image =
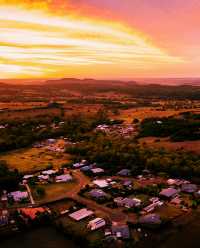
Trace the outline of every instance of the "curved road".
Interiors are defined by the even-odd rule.
[[[123,223],[123,224],[127,222],[127,215],[122,212],[121,210],[117,209],[112,209],[98,203],[90,199],[82,197],[83,196],[78,195],[79,191],[86,186],[86,185],[91,183],[90,179],[83,174],[80,170],[75,170],[73,173],[73,177],[77,180],[77,184],[73,189],[72,191],[66,193],[67,197],[71,198],[85,205],[93,210],[97,212],[100,212],[105,216],[112,221]]]

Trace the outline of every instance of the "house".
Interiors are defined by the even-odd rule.
[[[168,185],[173,186],[171,185],[180,186],[183,184],[185,184],[189,183],[189,181],[178,179],[168,179],[167,182]]]
[[[131,187],[132,185],[132,181],[130,180],[126,180],[123,182],[123,186],[127,187]]]
[[[85,172],[87,172],[91,170],[92,168],[92,166],[82,166],[84,167],[80,168],[80,171]]]
[[[96,128],[96,130],[101,131],[105,131],[110,127],[108,125],[104,124],[100,125],[99,124]]]
[[[27,180],[34,177],[34,175],[24,175],[23,178],[23,180]]]
[[[113,224],[111,228],[112,235],[113,235],[118,238],[123,239],[128,239],[130,238],[130,234],[129,227],[126,225],[121,225],[117,224],[115,225]]]
[[[87,161],[86,160],[82,160],[81,162],[73,164],[73,168],[77,169],[87,165]]]
[[[28,192],[26,191],[14,191],[16,192],[12,192],[8,194],[9,197],[13,197],[13,198],[15,202],[19,202],[24,199],[27,199],[28,197]]]
[[[81,209],[77,211],[70,214],[69,213],[69,217],[70,217],[75,220],[78,221],[79,221],[93,215],[94,213],[94,212],[85,208]]]
[[[97,218],[93,220],[88,223],[87,227],[91,229],[89,230],[96,230],[100,228],[105,226],[106,224],[105,220],[102,218]]]
[[[100,180],[94,180],[93,183],[100,188],[105,188],[109,186],[109,184],[106,180],[102,179],[98,179]]]
[[[196,192],[198,188],[197,189],[197,185],[193,184],[182,184],[181,189],[182,192],[189,193],[195,193]]]
[[[51,170],[48,170],[42,171],[42,174],[45,175],[49,175],[49,176],[54,174],[58,172],[55,170],[49,169]]]
[[[141,200],[136,198],[130,199],[132,198],[125,198],[124,197],[123,202],[124,207],[128,208],[137,207],[141,205]]]
[[[123,169],[116,174],[119,176],[130,176],[131,175],[131,171],[128,169]]]
[[[167,198],[174,198],[176,195],[177,197],[177,195],[179,191],[177,189],[173,188],[165,188],[167,189],[163,189],[160,193],[160,196]]]
[[[164,203],[163,202],[158,200],[158,201],[155,200],[154,202],[147,206],[143,209],[144,212],[149,213],[153,211],[158,207],[163,205]]]
[[[72,180],[73,179],[71,175],[67,174],[62,174],[64,175],[60,175],[55,177],[55,181],[58,183],[59,182],[67,182]]]
[[[160,201],[159,200],[159,198],[157,197],[153,197],[148,200],[153,203]]]
[[[141,216],[139,219],[139,223],[141,224],[145,224],[143,225],[148,224],[161,224],[162,221],[161,220],[160,216],[157,214],[147,214],[149,215]]]
[[[91,169],[92,173],[95,174],[100,174],[104,173],[104,169],[100,168],[95,168]]]
[[[44,213],[47,212],[47,209],[42,207],[37,207],[39,208],[22,208],[19,210],[21,214],[25,216],[30,218],[32,220],[36,219],[38,214],[40,213]]]
[[[73,163],[73,168],[77,169],[82,167],[83,166],[85,165],[81,163],[75,163],[74,165]]]
[[[113,201],[120,207],[124,206],[123,205],[123,199],[125,198],[121,197],[117,197],[116,199],[115,197]]]
[[[54,144],[56,141],[56,139],[48,139],[47,142],[49,144]]]
[[[100,189],[94,189],[89,192],[90,196],[96,199],[104,199],[108,197],[108,196],[105,192]]]
[[[130,199],[132,198],[126,198],[118,197],[114,199],[114,202],[120,207],[124,206],[124,207],[128,208],[137,207],[141,205],[141,200],[136,198]]]
[[[176,184],[176,179],[168,179],[167,182],[167,184],[171,186]]]
[[[49,179],[49,175],[38,175],[38,179],[42,181],[48,181]]]

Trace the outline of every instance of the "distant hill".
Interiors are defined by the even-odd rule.
[[[86,79],[66,78],[58,79],[42,81],[38,81],[36,83],[29,81],[29,84],[9,84],[4,82],[0,83],[0,93],[1,99],[9,99],[10,96],[12,96],[12,100],[17,98],[30,100],[30,98],[35,99],[45,99],[47,100],[53,98],[63,99],[70,96],[75,96],[94,97],[100,94],[105,95],[118,94],[128,97],[150,99],[148,98],[165,99],[193,99],[200,100],[200,86],[197,80],[193,80],[194,85],[189,84],[189,81],[184,81],[181,79],[179,79],[180,85],[175,85],[171,82],[172,85],[167,85],[162,82],[160,83],[152,81],[148,81],[148,83],[144,83],[136,81],[105,80]]]
[[[196,86],[200,86],[200,78],[136,78],[135,81],[139,82],[137,83],[148,84],[154,84],[169,85],[173,86],[186,85]]]

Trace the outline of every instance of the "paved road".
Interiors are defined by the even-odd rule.
[[[30,200],[32,205],[36,204],[35,203],[34,198],[33,200],[32,194],[30,188],[28,184],[25,184],[25,186],[29,195]]]
[[[68,192],[61,196],[56,197],[55,199],[47,202],[48,201],[41,201],[40,203],[33,203],[32,205],[38,206],[40,205],[44,205],[50,203],[54,201],[61,200],[68,198],[70,198],[85,205],[92,210],[96,211],[95,212],[107,217],[110,221],[118,222],[123,224],[127,222],[128,218],[126,214],[125,214],[119,209],[113,209],[109,208],[90,199],[83,197],[78,194],[80,190],[86,186],[87,185],[91,183],[91,179],[86,176],[79,170],[74,170],[73,172],[73,176],[76,181],[76,184],[72,190]],[[28,186],[27,188],[28,192],[30,189]],[[30,200],[32,196],[30,192],[30,194]],[[31,202],[35,202],[32,198]]]
[[[85,205],[87,205],[87,207],[97,212],[101,212],[103,216],[104,215],[105,215],[112,221],[114,221],[122,223],[126,223],[127,219],[127,215],[122,212],[121,210],[117,209],[112,209],[100,204],[99,204],[92,200],[87,198],[81,197],[83,196],[78,195],[79,191],[86,186],[86,185],[91,183],[90,179],[83,174],[80,170],[77,170],[73,172],[73,175],[76,180],[77,180],[77,184],[73,189],[73,190],[67,193],[67,197],[71,198]]]

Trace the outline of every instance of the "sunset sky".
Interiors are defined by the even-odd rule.
[[[200,77],[200,0],[194,0],[50,0],[44,1],[24,0],[0,0],[0,78],[49,78],[78,77],[108,78],[133,79],[137,77]]]

